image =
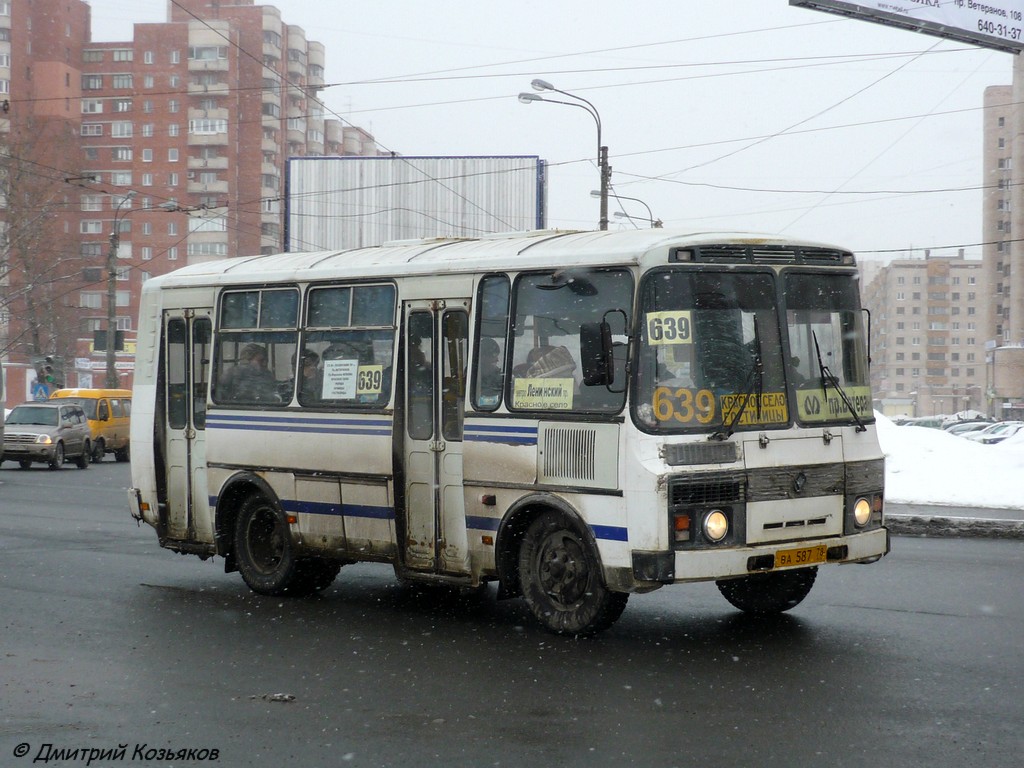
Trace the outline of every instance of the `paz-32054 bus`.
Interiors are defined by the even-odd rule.
[[[807,595],[821,565],[876,562],[890,547],[883,519],[883,458],[876,436],[869,383],[866,313],[860,308],[854,256],[842,248],[770,237],[650,231],[554,232],[409,242],[338,252],[288,253],[197,264],[145,283],[139,329],[134,390],[131,514],[156,528],[162,547],[204,558],[218,556],[258,594],[305,595],[327,588],[343,565],[363,560],[391,563],[399,577],[470,588],[497,581],[499,598],[522,596],[540,624],[557,633],[587,634],[606,628],[620,616],[629,595],[677,583],[714,580],[729,603],[746,612],[773,613],[790,609]]]

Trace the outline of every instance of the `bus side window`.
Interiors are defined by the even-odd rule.
[[[510,288],[508,278],[502,274],[484,277],[480,282],[478,306],[479,306],[477,340],[474,354],[473,403],[477,410],[494,410],[501,404],[505,375]]]
[[[464,406],[466,390],[466,355],[468,335],[468,318],[464,312],[457,311],[444,313],[442,324],[443,335],[442,344],[442,436],[447,440],[461,440],[463,435]]]
[[[434,436],[433,383],[433,318],[428,312],[413,312],[409,318],[407,341],[407,388],[408,432],[410,437],[417,440],[428,440]]]

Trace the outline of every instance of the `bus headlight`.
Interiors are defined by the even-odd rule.
[[[870,521],[872,511],[871,504],[867,498],[858,498],[855,503],[853,512],[856,525],[860,527],[864,526]]]
[[[705,516],[703,523],[703,533],[707,540],[716,543],[722,541],[727,535],[729,531],[729,520],[727,515],[721,510],[713,510]]]

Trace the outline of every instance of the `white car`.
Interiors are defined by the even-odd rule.
[[[992,444],[997,443],[1016,433],[1024,424],[1024,422],[1018,421],[1004,421],[991,425],[984,429],[965,435],[966,439],[984,444]]]

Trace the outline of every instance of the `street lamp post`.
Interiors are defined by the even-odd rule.
[[[556,88],[545,80],[535,79],[530,83],[535,91],[549,91],[563,95],[576,101],[564,101],[546,98],[534,93],[520,93],[518,97],[520,102],[527,104],[534,102],[541,102],[559,104],[580,108],[586,111],[594,118],[597,129],[597,143],[598,151],[597,158],[600,175],[600,203],[599,226],[601,230],[608,230],[608,198],[611,175],[611,168],[608,162],[608,148],[602,144],[602,125],[600,115],[595,106],[587,100],[574,94]]]
[[[120,221],[123,207],[135,196],[135,191],[131,190],[126,193],[115,208],[114,214],[113,229],[110,235],[110,244],[107,260],[107,333],[105,353],[106,361],[106,388],[118,388],[120,383],[116,367],[116,292],[117,260],[120,241]]]
[[[613,192],[611,194],[617,201],[626,200],[637,202],[644,206],[648,214],[646,220],[652,228],[662,228],[663,224],[660,219],[655,219],[649,205],[644,201],[638,198],[624,196]],[[639,218],[623,212],[618,211],[613,214],[617,218],[626,218],[631,219]],[[600,197],[601,193],[599,190],[591,190],[591,197]]]

